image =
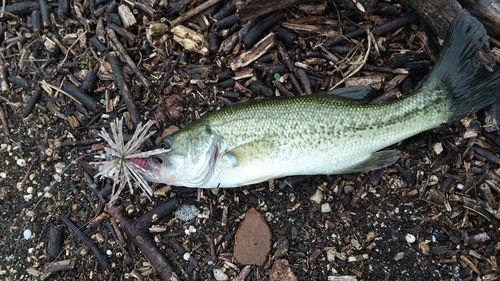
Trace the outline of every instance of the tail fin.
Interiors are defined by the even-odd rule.
[[[493,62],[491,65],[479,62],[477,55],[484,45],[488,42],[489,38],[482,24],[464,9],[458,13],[450,27],[440,55],[432,71],[425,84],[437,90],[443,90],[447,92],[451,101],[450,111],[451,116],[450,120],[463,117],[473,111],[481,109],[491,104],[500,97],[500,67]]]

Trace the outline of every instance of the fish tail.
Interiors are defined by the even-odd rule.
[[[429,76],[424,84],[439,93],[446,95],[444,98],[450,102],[447,122],[457,118],[461,118],[472,112],[483,108],[489,105],[499,98],[500,90],[500,73],[498,65],[495,62],[491,63],[480,62],[478,55],[479,51],[487,44],[489,37],[484,27],[477,19],[473,17],[463,8],[457,15],[451,25],[442,49],[441,54]]]

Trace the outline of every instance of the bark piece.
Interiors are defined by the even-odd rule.
[[[182,25],[177,25],[170,30],[174,35],[174,40],[185,48],[189,51],[198,53],[202,55],[208,55],[209,51],[209,46],[208,42],[205,37],[201,34],[197,32]]]
[[[47,272],[67,271],[70,270],[74,269],[76,263],[74,259],[67,259],[65,260],[52,262],[47,264],[44,271]]]
[[[423,19],[439,37],[444,39],[451,23],[456,15],[462,8],[458,2],[453,0],[452,1],[446,0],[427,1],[423,0],[408,0],[404,2],[406,2],[414,8]]]
[[[247,212],[244,219],[240,224],[235,237],[234,256],[238,262],[245,265],[250,264],[254,264],[262,267],[266,261],[271,248],[271,240],[272,234],[263,216],[255,208],[251,208]]]
[[[294,281],[298,280],[290,268],[288,260],[284,259],[280,259],[275,261],[270,271],[269,272],[269,280],[272,281],[279,281],[283,280]]]
[[[248,65],[259,58],[261,56],[268,52],[276,44],[275,39],[274,33],[269,33],[269,34],[257,43],[256,43],[254,47],[248,51],[240,55],[233,60],[230,65],[233,71],[235,71],[243,67]]]
[[[303,0],[286,0],[280,1],[258,0],[237,0],[236,5],[237,9],[242,21],[245,22],[253,18],[275,11],[297,4],[301,2],[308,2]]]

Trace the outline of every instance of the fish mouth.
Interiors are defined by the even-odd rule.
[[[145,158],[130,158],[129,161],[141,168],[145,170],[148,170],[150,168],[149,161]]]

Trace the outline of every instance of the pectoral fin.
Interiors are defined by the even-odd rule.
[[[355,166],[349,168],[344,171],[346,173],[350,173],[367,171],[380,169],[391,165],[395,163],[399,159],[401,155],[399,151],[395,150],[385,150],[372,153],[370,157],[366,160],[362,162]]]
[[[274,149],[274,144],[272,140],[266,139],[259,139],[244,144],[234,148],[224,153],[222,156],[225,161],[229,161],[232,167],[239,165],[245,165],[253,161],[265,161],[265,159],[259,159],[262,158],[267,158],[272,153]]]

